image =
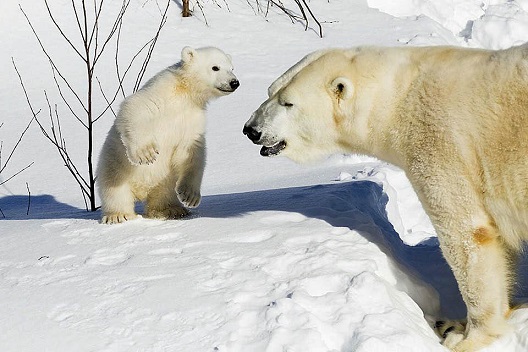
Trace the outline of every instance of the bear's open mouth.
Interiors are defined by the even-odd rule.
[[[260,151],[260,154],[267,157],[274,156],[278,155],[286,146],[286,141],[283,140],[271,146],[263,146]]]

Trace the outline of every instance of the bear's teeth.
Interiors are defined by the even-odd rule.
[[[286,146],[286,142],[283,140],[270,147],[264,146],[261,148],[260,153],[263,156],[269,157],[270,156],[275,156],[279,154]]]

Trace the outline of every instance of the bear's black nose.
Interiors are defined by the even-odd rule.
[[[230,81],[230,86],[233,90],[237,89],[240,85],[239,81],[236,79],[234,79]]]
[[[248,126],[244,126],[243,130],[243,134],[247,136],[251,141],[255,143],[259,141],[261,137],[262,133],[258,131],[252,127]]]

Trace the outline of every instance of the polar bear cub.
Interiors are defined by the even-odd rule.
[[[205,109],[208,102],[212,99],[232,93],[238,88],[239,82],[233,72],[233,67],[230,56],[217,48],[209,47],[196,49],[184,47],[181,54],[181,61],[160,72],[152,78],[138,91],[124,100],[116,119],[108,134],[100,155],[97,173],[98,187],[103,215],[102,223],[119,223],[138,217],[134,209],[136,201],[146,201],[145,216],[153,218],[179,218],[188,214],[187,208],[197,207],[201,199],[200,189],[205,165]]]

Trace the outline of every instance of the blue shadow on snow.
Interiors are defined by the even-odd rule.
[[[197,215],[203,217],[225,218],[241,216],[245,213],[259,211],[283,211],[300,213],[308,217],[321,219],[336,227],[345,227],[357,231],[368,240],[378,245],[387,255],[391,257],[407,272],[435,288],[439,294],[443,318],[458,319],[465,317],[466,309],[458,290],[458,286],[450,269],[442,254],[437,239],[433,238],[415,246],[408,245],[403,242],[388,219],[386,209],[388,197],[379,184],[369,181],[351,182],[240,193],[208,196],[204,198]],[[518,280],[514,299],[515,303],[528,302],[528,256],[524,255],[520,263]]]
[[[0,198],[0,221],[11,220],[59,219],[99,219],[99,213],[95,212],[89,212],[84,209],[80,209],[58,201],[52,195],[41,195],[28,197],[27,195],[13,195]]]
[[[442,313],[445,318],[457,319],[465,316],[466,310],[453,275],[442,254],[436,239],[431,239],[415,246],[409,246],[402,241],[387,218],[386,208],[388,197],[379,184],[369,181],[354,181],[341,183],[217,195],[205,196],[196,214],[200,217],[225,218],[242,216],[248,212],[263,211],[280,211],[300,213],[308,217],[321,219],[336,227],[345,227],[357,231],[368,240],[378,245],[387,255],[391,257],[407,272],[435,288],[439,294]],[[0,214],[0,220],[61,219],[89,219],[98,220],[101,212],[89,212],[58,201],[51,195],[31,196],[28,215],[28,196],[15,195],[0,198],[0,208],[4,215]],[[519,272],[514,299],[515,303],[528,303],[528,258],[526,254],[520,259]]]

